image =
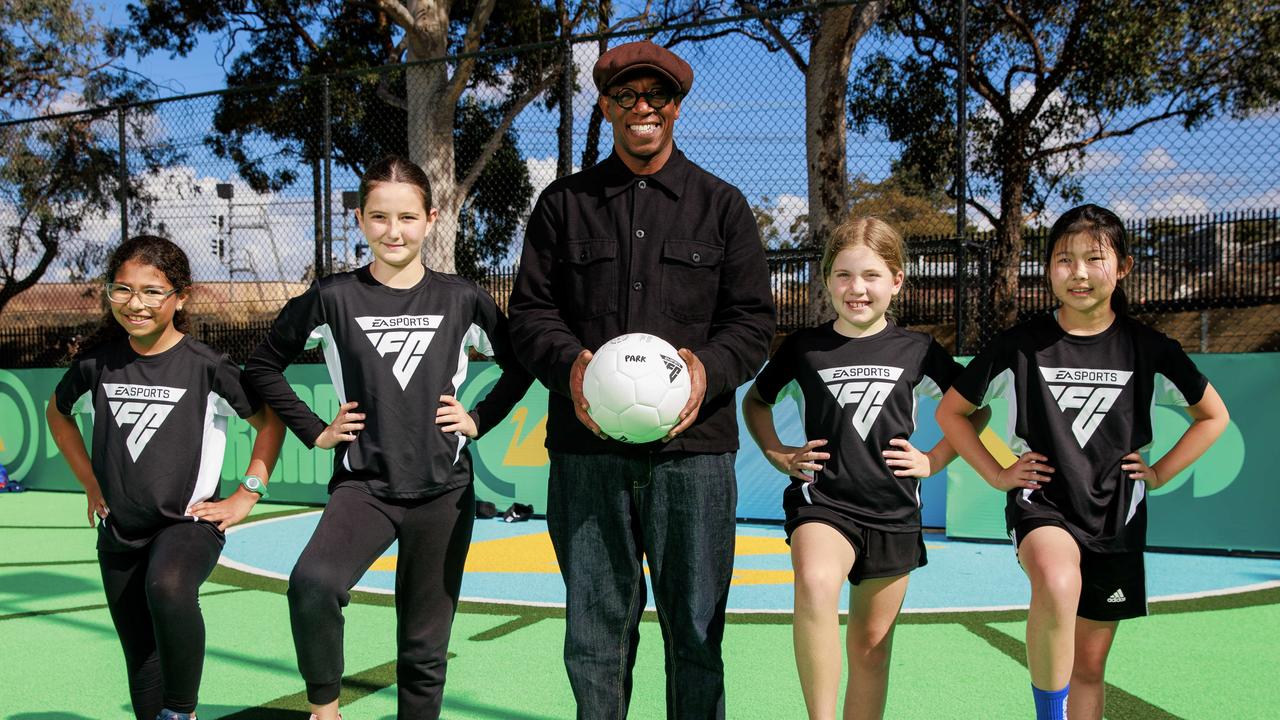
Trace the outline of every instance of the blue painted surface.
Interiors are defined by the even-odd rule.
[[[947,540],[943,535],[926,534],[929,565],[914,572],[904,606],[909,610],[1025,606],[1029,599],[1029,587],[1015,559],[1011,545]],[[1147,553],[1148,592],[1152,599],[1195,592],[1216,591],[1268,582],[1280,582],[1280,560],[1256,558]],[[238,564],[286,577],[318,522],[319,512],[241,526],[229,532],[223,557]],[[467,572],[463,585],[463,598],[518,603],[563,604],[563,585],[558,573]],[[789,611],[793,604],[792,586],[788,580],[773,584],[733,585],[728,606],[735,611]],[[495,520],[477,520],[473,542],[496,540],[546,532],[545,523],[539,520],[510,524]],[[784,551],[776,554],[738,556],[735,570],[790,570],[790,558]],[[394,587],[393,571],[369,571],[356,588],[386,593]],[[785,536],[779,525],[739,525],[738,535],[780,539]],[[386,555],[397,554],[394,543]]]

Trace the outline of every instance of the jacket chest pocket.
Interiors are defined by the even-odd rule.
[[[572,315],[581,319],[588,319],[616,311],[618,290],[617,243],[610,239],[585,239],[568,241],[564,247],[562,284],[559,289],[569,304],[567,311]]]
[[[662,277],[662,300],[664,313],[674,319],[689,322],[709,322],[714,314],[720,279],[720,273],[724,250],[719,246],[701,242],[682,240],[667,240],[663,246],[661,267]]]

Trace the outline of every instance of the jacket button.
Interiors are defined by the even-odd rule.
[[[647,186],[646,181],[642,180],[640,180],[637,184],[640,189],[645,189]]]
[[[582,251],[579,255],[579,260],[583,260],[587,259],[588,255],[586,251]]]
[[[700,253],[696,252],[692,253],[691,258],[694,262],[699,262],[700,260]]]
[[[642,238],[645,237],[645,232],[641,229],[637,229],[635,232],[635,236],[638,238]]]
[[[633,290],[637,291],[641,291],[643,288],[643,284],[640,280],[633,283]]]

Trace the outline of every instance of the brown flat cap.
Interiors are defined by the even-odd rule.
[[[643,68],[651,69],[671,80],[680,94],[687,94],[692,84],[694,75],[690,65],[672,52],[650,41],[637,41],[615,46],[600,56],[593,69],[593,79],[599,91],[603,94],[616,78],[627,72]]]

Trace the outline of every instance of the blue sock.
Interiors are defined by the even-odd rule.
[[[1067,701],[1069,690],[1069,684],[1058,691],[1048,691],[1042,690],[1032,685],[1036,714],[1036,720],[1067,720]]]

